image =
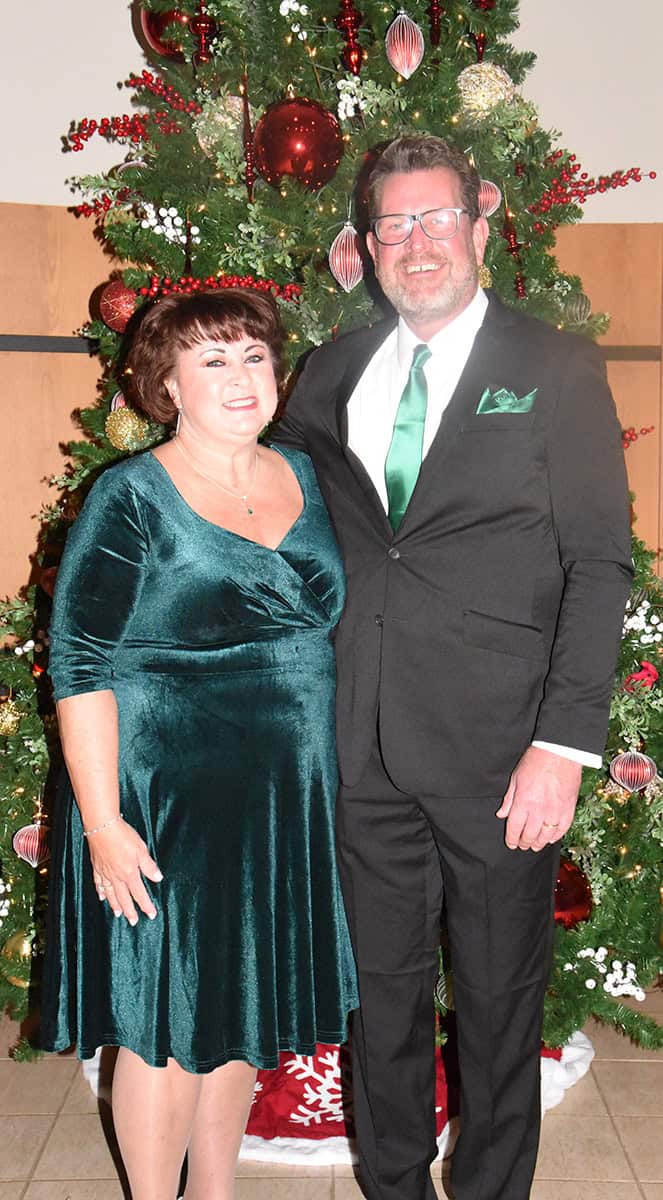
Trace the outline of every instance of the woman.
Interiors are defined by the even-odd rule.
[[[187,1200],[227,1200],[234,1195],[235,1164],[258,1068],[276,1067],[280,1050],[312,1053],[316,1042],[344,1041],[346,1015],[357,1003],[354,972],[334,860],[333,819],[336,779],[333,727],[334,662],[330,637],[344,601],[340,558],[309,459],[300,452],[268,449],[257,438],[276,410],[282,332],[272,297],[240,289],[162,298],[145,314],[130,351],[129,364],[141,406],[152,418],[177,422],[176,437],[105,472],[94,486],[70,536],[58,577],[53,616],[51,662],[64,753],[72,789],[56,829],[47,951],[44,1041],[54,1051],[77,1041],[80,1057],[89,1057],[100,1044],[120,1046],[113,1088],[114,1124],[135,1200],[174,1200],[183,1157],[188,1148]]]

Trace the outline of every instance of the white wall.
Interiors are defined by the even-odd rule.
[[[639,0],[630,7],[624,0],[520,0],[521,27],[514,40],[522,48],[534,50],[539,58],[522,91],[538,105],[543,125],[560,130],[563,145],[574,152],[592,175],[634,165],[659,171],[659,178],[590,199],[585,206],[586,219],[593,222],[659,222],[663,220],[663,87],[660,57],[663,40],[663,0]],[[0,166],[0,201],[64,206],[75,201],[64,181],[70,176],[108,168],[124,157],[122,149],[94,138],[82,153],[61,154],[61,137],[73,119],[130,112],[129,92],[117,90],[117,83],[144,63],[132,30],[129,4],[124,0],[34,0],[3,5],[4,47],[0,102],[5,119]]]

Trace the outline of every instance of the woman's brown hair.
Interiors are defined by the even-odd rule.
[[[173,293],[156,301],[140,314],[126,360],[132,401],[152,419],[165,423],[173,422],[177,411],[165,384],[173,376],[178,353],[210,338],[230,343],[249,336],[266,344],[270,352],[277,382],[281,383],[284,371],[281,355],[285,336],[275,300],[271,294],[251,289],[230,288],[195,292],[191,294]]]

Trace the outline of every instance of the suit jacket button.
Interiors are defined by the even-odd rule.
[[[396,560],[400,558],[400,551],[395,547],[391,547],[388,551],[388,555],[391,559]]]
[[[375,617],[375,621],[376,625],[381,626],[383,625],[384,619],[382,615],[378,613]]]

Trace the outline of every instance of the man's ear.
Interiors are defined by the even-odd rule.
[[[366,235],[366,244],[370,255],[374,263],[376,262],[377,243],[372,231],[369,230]]]

